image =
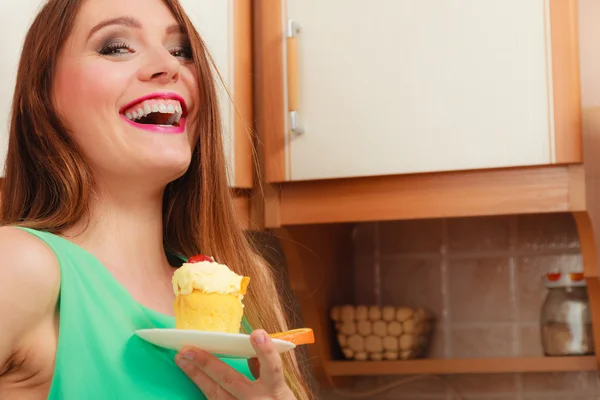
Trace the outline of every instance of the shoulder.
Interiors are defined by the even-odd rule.
[[[52,250],[40,239],[28,232],[18,228],[9,226],[1,226],[0,231],[0,285],[6,284],[6,280],[11,281],[15,284],[26,284],[26,287],[41,289],[55,286],[59,283],[60,277],[60,273],[57,260]]]
[[[41,320],[55,312],[60,286],[60,272],[57,260],[52,250],[41,240],[24,230],[13,227],[3,226],[0,230],[0,326],[4,327],[0,338],[0,371],[4,361],[11,355],[18,343],[20,338],[28,332]]]

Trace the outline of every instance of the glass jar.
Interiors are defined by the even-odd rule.
[[[550,273],[545,276],[545,284],[548,289],[546,297],[541,310],[541,336],[544,353],[548,356],[558,356],[585,355],[594,353],[592,324],[586,282],[582,273]]]

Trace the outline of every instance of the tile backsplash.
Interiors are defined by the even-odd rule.
[[[484,217],[367,223],[356,225],[354,234],[355,262],[355,299],[357,304],[400,305],[429,308],[437,316],[436,330],[429,356],[437,358],[543,356],[539,335],[539,311],[546,292],[542,279],[544,273],[552,271],[582,271],[582,263],[576,227],[571,214]],[[384,394],[366,397],[374,399],[428,399],[564,400],[583,400],[600,399],[600,382],[595,371],[574,373],[489,374],[431,377],[400,386]],[[356,380],[355,392],[374,388],[406,377],[377,377]],[[344,395],[321,393],[320,399],[345,399]]]

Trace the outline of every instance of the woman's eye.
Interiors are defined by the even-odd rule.
[[[174,48],[170,51],[173,56],[177,58],[181,58],[187,60],[191,60],[192,58],[192,52],[190,47],[188,46],[179,46]]]
[[[103,55],[125,55],[135,52],[127,44],[120,42],[116,43],[108,43],[103,46],[98,52]]]

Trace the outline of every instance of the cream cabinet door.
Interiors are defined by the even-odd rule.
[[[0,76],[2,76],[0,83],[0,171],[2,178],[4,175],[4,170],[8,141],[9,132],[10,116],[18,65],[20,59],[23,42],[26,34],[30,26],[41,7],[44,2],[43,0],[19,0],[18,2],[12,1],[0,1],[0,29],[3,35],[3,39],[0,45],[0,51],[2,55],[0,66]]]
[[[300,30],[290,29],[282,34],[284,52],[284,87],[297,79],[297,99],[286,98],[285,112],[295,111],[301,129],[294,133],[289,116],[285,130],[285,180],[305,180],[537,165],[581,161],[577,103],[578,94],[576,39],[575,0],[288,0],[281,17],[283,28],[292,20]],[[298,57],[290,57],[294,52],[286,35],[294,38]]]
[[[223,142],[227,159],[230,186],[243,188],[252,186],[252,145],[250,125],[252,120],[252,110],[251,73],[252,69],[251,46],[251,0],[179,0],[181,4],[204,41],[210,55],[214,61],[216,69],[215,77],[219,95],[224,128]]]

